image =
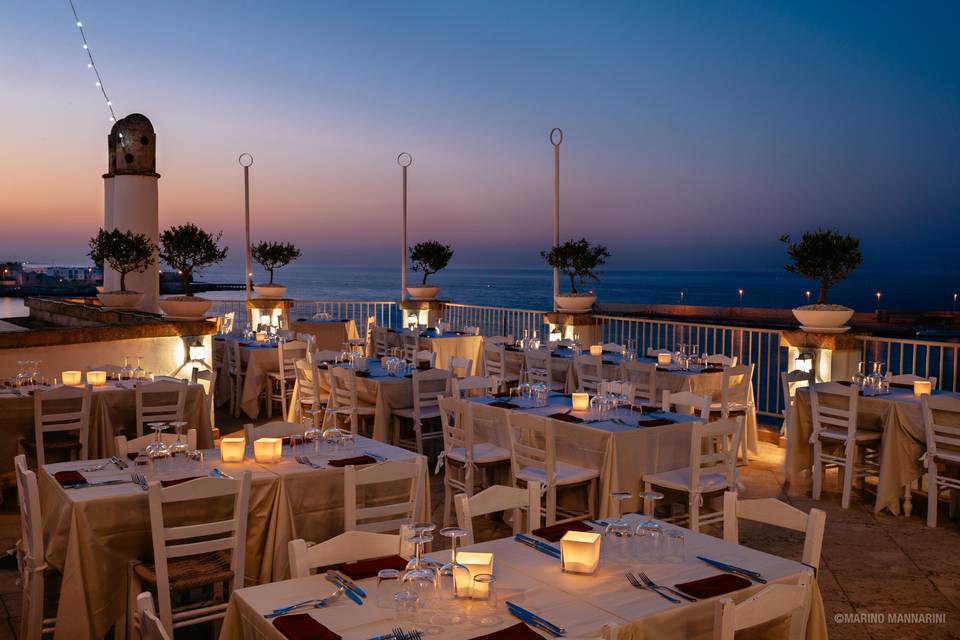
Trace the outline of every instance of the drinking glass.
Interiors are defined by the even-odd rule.
[[[654,515],[645,516],[645,520],[636,527],[635,534],[638,538],[640,555],[645,556],[648,560],[655,561],[659,558],[661,550],[663,534],[663,526],[654,519]],[[656,491],[642,491],[637,495],[641,500],[654,502],[650,513],[655,513],[656,501],[663,499],[664,495]]]
[[[416,592],[408,589],[404,589],[397,592],[394,596],[394,605],[395,619],[399,622],[413,622],[417,615],[419,595]]]
[[[682,531],[675,529],[664,529],[661,536],[663,559],[669,563],[683,563],[685,560],[685,537]]]
[[[434,622],[443,625],[460,624],[464,619],[460,612],[460,600],[465,597],[469,597],[470,593],[463,593],[463,587],[457,585],[470,585],[470,573],[467,567],[457,562],[456,555],[458,540],[467,534],[467,530],[457,527],[448,527],[440,530],[441,535],[450,538],[451,546],[451,561],[441,566],[437,572],[437,585],[438,607],[440,611],[434,618]]]
[[[384,569],[379,571],[377,575],[376,598],[376,603],[379,608],[394,608],[395,604],[395,597],[399,591],[401,572],[394,569]]]
[[[130,366],[130,360],[131,356],[126,355],[122,356],[123,364],[119,373],[120,380],[129,380],[132,376],[132,370]]]
[[[604,530],[602,548],[603,554],[612,565],[630,559],[630,549],[633,545],[635,534],[635,530],[627,521],[622,518],[622,506],[624,501],[632,498],[632,493],[625,491],[616,491],[609,494],[615,502],[617,515],[614,519],[610,520]]]
[[[319,454],[320,450],[320,442],[323,438],[323,431],[317,427],[315,422],[311,421],[310,427],[306,429],[303,435],[305,445],[313,444],[315,454]]]
[[[471,592],[472,596],[472,622],[480,626],[490,626],[499,625],[503,619],[498,615],[498,602],[495,576],[491,574],[477,574],[473,579]]]
[[[136,380],[143,380],[146,371],[142,367],[143,355],[136,356],[137,364],[136,368],[132,371],[132,377]]]
[[[165,471],[170,457],[170,451],[168,446],[162,441],[161,434],[168,426],[165,422],[154,422],[147,425],[156,433],[156,440],[145,445],[144,452],[149,460],[154,474],[158,475]]]
[[[189,444],[182,439],[183,429],[189,425],[184,421],[176,421],[169,424],[175,431],[177,437],[176,441],[168,446],[168,452],[172,462],[176,465],[186,462],[186,457],[190,450]]]

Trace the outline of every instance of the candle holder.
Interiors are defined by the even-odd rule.
[[[245,438],[239,437],[227,437],[221,439],[220,449],[221,459],[224,463],[233,462],[244,462],[245,450],[246,443]]]
[[[601,545],[601,537],[599,533],[591,532],[568,531],[560,541],[561,557],[561,564],[563,572],[572,573],[591,574],[595,572],[599,564]]]

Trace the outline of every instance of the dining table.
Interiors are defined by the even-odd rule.
[[[213,339],[214,362],[220,362],[220,371],[218,371],[218,389],[217,398],[224,403],[229,397],[230,377],[227,373],[227,362],[224,352],[228,341],[240,340],[239,353],[244,372],[244,378],[239,400],[239,407],[248,417],[255,420],[260,414],[261,396],[268,390],[269,374],[279,372],[278,347],[274,342],[258,342],[254,340],[244,340],[235,336],[218,336]]]
[[[689,466],[692,426],[702,421],[698,417],[662,411],[657,408],[623,407],[602,416],[592,416],[589,410],[573,410],[570,395],[552,392],[543,407],[531,398],[503,397],[471,397],[476,420],[474,430],[477,441],[492,443],[507,450],[511,449],[510,434],[507,424],[508,412],[523,412],[548,418],[552,425],[558,461],[599,471],[599,517],[607,517],[616,507],[609,493],[616,491],[638,492],[642,486],[642,475],[655,473]],[[558,498],[563,505],[576,509],[580,506],[578,497],[566,496]],[[623,505],[625,510],[638,510],[642,503],[633,496]]]
[[[471,360],[471,366],[466,375],[473,375],[479,371],[483,352],[483,337],[477,334],[463,331],[447,330],[440,332],[432,328],[422,330],[416,330],[418,337],[418,349],[430,351],[436,354],[435,359],[435,368],[447,370],[450,357],[465,358]],[[387,328],[387,338],[390,346],[402,347],[402,336],[409,333],[410,329],[396,330]]]
[[[890,384],[889,393],[878,395],[865,395],[861,389],[858,401],[857,429],[881,432],[880,464],[874,512],[878,513],[886,509],[895,514],[900,514],[902,497],[904,514],[911,514],[910,485],[926,472],[922,461],[927,446],[920,399],[914,395],[912,384]],[[813,449],[810,439],[813,432],[813,421],[809,388],[801,387],[796,390],[793,411],[789,412],[787,439],[786,474],[788,478],[802,471],[813,468]],[[936,396],[960,398],[960,393],[934,390]]]
[[[127,579],[130,561],[152,559],[152,543],[147,495],[131,474],[142,469],[125,460],[126,469],[108,459],[65,462],[43,466],[38,474],[46,563],[63,574],[57,617],[71,624],[58,624],[54,638],[92,640],[104,637],[112,626],[123,619],[128,600]],[[334,448],[327,444],[301,445],[295,451],[285,444],[281,461],[271,463],[254,461],[252,445],[247,447],[244,462],[223,462],[217,449],[203,450],[203,461],[176,461],[158,469],[144,468],[147,480],[169,480],[221,474],[234,477],[247,470],[252,474],[245,548],[245,585],[255,585],[288,578],[287,542],[299,538],[318,543],[343,532],[343,469],[329,462],[371,453],[375,460],[413,460],[418,454],[357,435],[350,447]],[[396,482],[380,487],[376,499],[404,499],[409,493],[409,482]],[[181,515],[185,518],[214,513],[222,505],[188,503]],[[74,488],[61,484],[62,472],[94,469],[102,465],[102,470],[80,472],[87,484]],[[430,502],[429,481],[426,472],[421,482],[419,517],[428,516]],[[298,455],[306,456],[310,464],[298,463]]]
[[[294,332],[301,334],[308,334],[314,337],[316,350],[342,351],[344,344],[351,340],[356,340],[360,338],[355,321],[351,319],[331,320],[309,319],[304,318],[290,322],[289,329]]]
[[[593,574],[564,573],[559,559],[521,543],[510,537],[474,544],[462,550],[492,553],[496,595],[494,611],[465,597],[458,608],[462,622],[446,625],[430,607],[414,613],[412,618],[398,620],[388,598],[379,598],[376,576],[355,581],[366,596],[359,605],[344,596],[321,608],[303,608],[289,612],[300,629],[309,629],[312,637],[358,640],[390,636],[394,628],[421,631],[450,640],[473,640],[501,630],[505,637],[553,637],[542,630],[531,627],[512,636],[506,631],[523,622],[505,605],[508,601],[566,631],[564,637],[612,640],[707,640],[713,637],[715,603],[721,595],[740,602],[758,593],[765,585],[755,581],[735,577],[700,560],[700,556],[757,572],[770,584],[795,584],[802,574],[811,575],[812,569],[801,563],[661,522],[664,532],[682,540],[682,551],[670,556],[651,554],[607,559],[601,542],[601,563]],[[333,590],[323,574],[241,589],[232,594],[221,632],[221,640],[288,640],[280,630],[288,625],[266,616],[276,609],[328,595]],[[825,640],[827,636],[823,602],[815,578],[806,602],[801,603],[801,615],[806,616],[805,635],[808,640]],[[633,587],[623,573],[642,571],[660,586],[699,588],[699,599],[670,602],[648,589]],[[439,551],[429,556],[440,562],[448,562],[450,551]],[[641,518],[632,515],[625,518],[631,526],[639,525]],[[583,527],[602,534],[602,522]]]

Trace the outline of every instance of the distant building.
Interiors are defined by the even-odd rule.
[[[41,274],[45,276],[66,282],[89,283],[102,280],[102,269],[95,266],[69,265],[52,265],[30,264],[24,263],[22,267],[23,274]]]

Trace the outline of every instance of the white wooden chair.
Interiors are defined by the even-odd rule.
[[[804,543],[801,561],[818,572],[821,556],[826,516],[825,512],[819,509],[811,509],[808,514],[775,498],[766,498],[746,500],[739,500],[737,492],[724,492],[723,501],[724,516],[723,521],[723,536],[725,541],[732,544],[739,544],[739,519],[749,520],[805,533]]]
[[[138,454],[147,444],[156,440],[156,435],[151,433],[140,437],[128,440],[124,435],[117,435],[114,440],[115,452],[117,456],[127,456],[131,454]],[[197,446],[197,433],[196,429],[190,429],[183,436],[191,450],[196,450]],[[178,436],[174,433],[160,433],[160,440],[166,444],[171,444],[177,441]]]
[[[141,640],[172,640],[172,636],[168,634],[160,620],[157,616],[152,595],[150,592],[142,592],[137,597],[137,606],[138,624]]]
[[[526,413],[508,412],[508,423],[511,440],[511,458],[514,483],[537,482],[546,490],[546,501],[543,514],[547,526],[584,517],[594,517],[596,508],[596,495],[599,471],[556,461],[556,450],[552,422],[546,418]],[[577,513],[557,507],[557,487],[569,488],[581,485],[587,490],[587,513]]]
[[[456,512],[458,527],[466,530],[467,534],[460,543],[465,547],[475,543],[473,517],[506,511],[513,511],[512,526],[514,535],[521,532],[530,534],[534,529],[539,528],[541,488],[539,483],[530,481],[525,489],[498,485],[491,486],[472,496],[461,493],[455,496]],[[526,527],[520,527],[521,512],[526,515]]]
[[[617,343],[612,342],[608,342],[601,345],[603,353],[622,354],[624,347]]]
[[[672,353],[669,349],[661,348],[653,348],[651,347],[646,349],[646,357],[656,359],[658,355],[663,353],[672,354]]]
[[[211,429],[216,429],[215,409],[216,405],[215,396],[217,385],[217,368],[201,371],[194,367],[191,374],[191,383],[201,385],[204,391],[204,410],[209,417]]]
[[[719,365],[725,367],[736,367],[739,359],[735,356],[728,356],[721,354],[712,354],[707,356],[707,365]]]
[[[795,436],[791,433],[792,415],[795,408],[795,395],[798,388],[812,386],[815,382],[814,373],[797,369],[789,372],[781,372],[781,384],[784,403],[783,415],[784,419],[781,432],[788,440]],[[784,470],[792,469],[792,447],[788,444],[785,451],[784,464]],[[790,474],[785,471],[785,484],[790,482]]]
[[[302,434],[305,427],[301,424],[283,421],[274,421],[257,426],[251,423],[245,423],[243,433],[248,445],[251,445],[256,439],[265,437],[278,438],[286,438],[292,435],[298,434]]]
[[[939,493],[948,489],[951,493],[949,517],[956,517],[957,504],[960,500],[960,400],[950,397],[941,397],[924,395],[920,398],[926,437],[926,451],[922,459],[928,477],[928,506],[927,523],[928,527],[936,527]],[[941,465],[947,470],[953,467],[954,475],[940,472]]]
[[[379,533],[399,532],[400,526],[418,521],[423,486],[426,476],[425,460],[421,455],[411,461],[387,461],[360,468],[351,465],[344,468],[344,531],[367,531]],[[373,485],[381,485],[398,482],[408,482],[410,487],[406,498],[397,502],[367,507],[358,505],[358,488]]]
[[[311,357],[296,361],[295,365],[298,400],[301,417],[305,409],[321,410],[329,403],[329,394],[322,391],[320,385],[320,377],[317,364],[313,364]],[[285,417],[288,422],[292,420],[293,406]]]
[[[470,376],[462,379],[454,378],[450,380],[452,398],[461,398],[471,395],[492,395],[498,391],[499,387],[499,382],[497,378],[493,376]]]
[[[405,330],[401,335],[401,344],[403,351],[403,358],[408,362],[415,366],[417,361],[416,358],[417,352],[420,351],[420,344],[419,335]]]
[[[338,418],[344,418],[348,419],[351,431],[356,434],[360,434],[360,416],[367,418],[375,416],[375,407],[371,405],[361,404],[359,398],[356,374],[353,370],[341,367],[331,367],[329,370],[331,387],[328,404],[323,419],[324,426],[337,422]]]
[[[415,366],[419,368],[421,366],[425,363],[429,365],[430,368],[436,368],[436,352],[428,350],[420,350],[415,353],[413,362]]]
[[[634,361],[621,361],[621,376],[626,380],[634,384],[637,401],[650,405],[656,405],[659,399],[656,386],[657,372],[655,363],[645,363]]]
[[[548,389],[555,390],[563,389],[563,382],[556,382],[553,380],[552,367],[552,359],[551,354],[547,351],[536,350],[523,352],[523,360],[524,376],[527,383],[532,384],[544,384]]]
[[[913,382],[926,380],[930,382],[932,389],[936,389],[938,379],[936,376],[924,377],[913,374],[905,374],[893,375],[888,371],[885,377],[887,381],[893,384],[912,384]]]
[[[247,522],[251,477],[250,471],[245,471],[235,479],[203,477],[165,488],[156,480],[149,483],[148,495],[153,551],[153,562],[134,562],[131,567],[129,593],[138,595],[145,585],[155,588],[159,606],[159,618],[168,635],[173,636],[176,629],[204,622],[221,620],[225,614],[230,592],[243,587]],[[233,497],[233,511],[230,517],[198,522],[180,526],[167,526],[164,520],[165,506],[170,505],[179,512],[188,501],[196,503],[195,513],[207,513],[202,504]],[[186,592],[209,587],[214,594],[192,609],[180,604],[173,612],[171,592]],[[135,615],[135,603],[130,603],[129,616]]]
[[[281,415],[285,420],[288,416],[288,405],[296,379],[296,362],[305,358],[308,350],[305,342],[294,340],[284,342],[280,342],[277,349],[278,363],[278,370],[268,374],[270,384],[267,405],[267,417],[271,418],[273,414],[273,404],[278,401],[281,406]]]
[[[515,339],[513,335],[498,335],[494,336],[484,337],[484,344],[499,345],[501,346],[506,345],[512,345],[515,343]]]
[[[723,511],[719,510],[708,514],[700,513],[707,496],[737,489],[737,452],[743,429],[743,416],[732,419],[722,420],[706,424],[697,423],[692,426],[690,451],[690,466],[651,474],[643,475],[644,490],[649,492],[657,488],[687,494],[688,511],[685,516],[662,518],[669,522],[686,522],[691,530],[699,531],[701,526],[723,520]],[[644,514],[652,515],[652,501],[644,500]]]
[[[386,357],[390,348],[387,329],[383,327],[373,326],[371,330],[372,357],[379,359]]]
[[[308,359],[315,365],[335,363],[342,353],[332,350],[320,350],[318,351],[313,351],[309,352]]]
[[[44,573],[47,568],[43,540],[43,528],[36,474],[28,469],[25,455],[18,455],[14,458],[20,513],[21,538],[17,542],[16,550],[22,601],[21,605],[20,638],[24,640],[39,640],[44,633],[52,633],[57,622],[56,618],[44,618]]]
[[[624,381],[616,380],[618,381],[602,381],[598,388],[598,393],[602,395],[605,394],[613,394],[625,397],[630,405],[634,405],[636,398],[636,388],[633,383]]]
[[[413,428],[413,440],[402,437],[399,429],[395,430],[398,445],[413,450],[422,455],[424,451],[424,441],[438,439],[442,437],[439,429],[427,430],[424,427],[431,423],[439,424],[440,411],[438,397],[446,394],[450,372],[438,369],[414,370],[412,376],[413,407],[393,410],[394,418],[403,419],[411,421]]]
[[[288,550],[292,578],[308,577],[315,569],[346,563],[400,554],[400,536],[396,534],[375,533],[366,531],[347,531],[330,539],[310,546],[302,539],[293,540],[288,543]]]
[[[59,386],[43,391],[35,391],[33,398],[35,442],[21,440],[24,450],[34,448],[38,468],[45,464],[45,453],[47,449],[72,452],[81,460],[87,459],[92,391],[88,384],[81,387]],[[46,434],[55,434],[49,438]],[[75,436],[69,432],[77,432]]]
[[[136,423],[138,437],[144,435],[144,424],[156,422],[164,422],[183,421],[187,389],[187,380],[176,381],[162,380],[158,381],[140,383],[135,386]]]
[[[875,431],[858,430],[858,388],[853,385],[847,386],[834,382],[814,384],[810,390],[810,397],[813,427],[811,442],[814,446],[814,465],[812,495],[813,499],[820,499],[825,468],[836,466],[842,477],[842,508],[849,508],[853,479],[879,474],[879,451],[882,433]],[[825,443],[830,449],[824,450]]]
[[[662,393],[662,398],[661,407],[663,411],[669,412],[671,411],[685,415],[699,415],[703,422],[709,422],[710,414],[711,400],[709,396],[703,396],[695,394],[691,392],[678,392],[674,393],[664,390]]]
[[[723,597],[714,603],[714,627],[713,640],[734,640],[737,631],[780,619],[789,616],[790,622],[786,640],[803,640],[806,635],[806,622],[811,601],[810,588],[812,577],[807,573],[801,573],[796,584],[772,584],[737,605],[731,597]]]
[[[510,462],[511,451],[487,442],[476,442],[475,436],[473,406],[471,402],[457,398],[442,397],[438,400],[444,449],[437,466],[445,468],[444,479],[444,503],[443,520],[444,526],[448,526],[452,513],[453,494],[457,492],[472,496],[478,483],[482,486],[484,473],[489,468]],[[475,473],[479,471],[479,479]]]
[[[603,378],[602,367],[602,357],[580,354],[575,356],[574,363],[578,384],[577,388],[579,392],[589,392],[596,393]]]
[[[490,342],[489,339],[484,339],[483,355],[484,357],[484,371],[486,375],[495,377],[499,382],[499,388],[505,385],[509,386],[510,383],[519,381],[519,374],[516,374],[508,372],[505,353],[503,345]]]
[[[751,390],[754,364],[736,366],[735,364],[725,367],[721,375],[721,381],[720,400],[712,403],[711,412],[721,420],[725,420],[737,415],[743,415],[745,426],[748,413],[755,411],[753,403]],[[740,455],[745,465],[749,462],[748,441],[745,433],[741,437],[740,444],[741,448]]]
[[[231,413],[234,417],[239,417],[240,413],[240,400],[242,393],[246,371],[241,355],[240,344],[238,339],[227,338],[224,342],[224,352],[227,375],[229,379],[229,405]]]
[[[470,376],[473,371],[473,359],[455,356],[451,356],[448,358],[447,369],[456,378],[464,378]]]

